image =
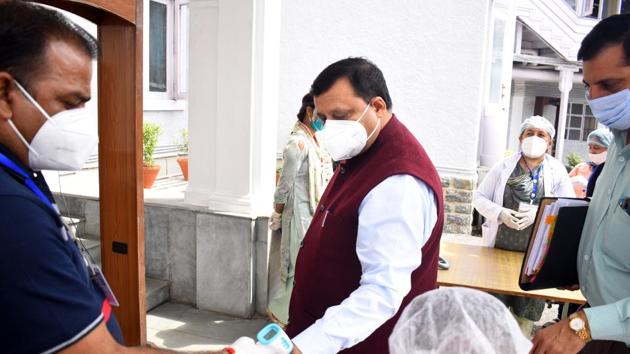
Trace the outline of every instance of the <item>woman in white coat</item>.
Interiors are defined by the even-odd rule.
[[[482,227],[482,238],[484,246],[524,252],[527,246],[539,201],[543,197],[575,197],[574,190],[566,169],[562,162],[547,154],[552,145],[555,132],[553,125],[545,118],[540,116],[533,116],[524,121],[521,126],[520,143],[521,151],[496,164],[488,173],[473,195],[473,205],[486,220]],[[511,296],[497,295],[513,312],[526,335],[530,335],[533,327],[533,322],[539,320],[544,308],[544,301]]]

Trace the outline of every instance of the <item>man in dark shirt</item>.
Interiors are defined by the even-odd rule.
[[[125,348],[119,325],[110,308],[116,305],[115,297],[109,292],[99,269],[79,247],[73,236],[63,224],[52,195],[39,171],[43,169],[60,170],[78,170],[96,145],[96,136],[81,132],[76,124],[86,113],[84,106],[91,96],[92,61],[96,58],[98,46],[96,40],[56,11],[17,0],[0,1],[0,237],[2,241],[0,255],[0,353],[165,353],[169,351],[146,348]]]

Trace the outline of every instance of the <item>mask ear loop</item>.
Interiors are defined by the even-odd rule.
[[[377,124],[373,131],[370,133],[366,140],[369,140],[376,132],[379,128],[380,127],[381,119],[380,117],[377,117]],[[368,110],[371,105],[371,100],[369,100],[367,105],[362,114],[361,117],[357,122],[360,122],[365,116]]]
[[[54,124],[54,122],[49,115],[41,106],[16,79],[14,82],[16,86],[29,101],[30,102],[37,108],[44,117],[52,123]]]
[[[374,135],[379,128],[380,127],[381,119],[382,118],[378,117],[377,124],[373,131],[370,134],[367,139],[368,140]]]
[[[360,118],[355,122],[359,123],[360,123],[360,122],[365,116],[371,104],[371,100],[367,103],[366,107],[362,113]]]
[[[34,149],[31,146],[22,135],[14,124],[12,120],[13,119],[8,119],[8,123],[17,136],[21,141],[27,148],[29,151],[39,157],[39,153]]]

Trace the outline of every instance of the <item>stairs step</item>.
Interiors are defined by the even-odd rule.
[[[62,219],[65,224],[69,227],[74,234],[74,235],[81,236],[84,234],[85,230],[85,218],[77,218],[65,216],[62,216]]]
[[[170,300],[170,283],[169,281],[157,279],[145,276],[146,300],[146,312]],[[88,238],[86,234],[86,238],[79,238],[87,250],[90,255],[99,266],[101,265],[101,241]]]
[[[101,245],[100,241],[89,238],[85,238],[79,237],[80,242],[84,245],[87,250],[89,255],[91,256],[95,263],[99,264],[100,266],[101,262]]]
[[[147,312],[160,305],[170,300],[170,282],[168,281],[145,277],[146,287],[146,310]]]

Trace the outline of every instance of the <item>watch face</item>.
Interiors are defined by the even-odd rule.
[[[570,328],[575,331],[578,331],[584,328],[584,322],[581,318],[577,317],[576,317],[569,322]]]

